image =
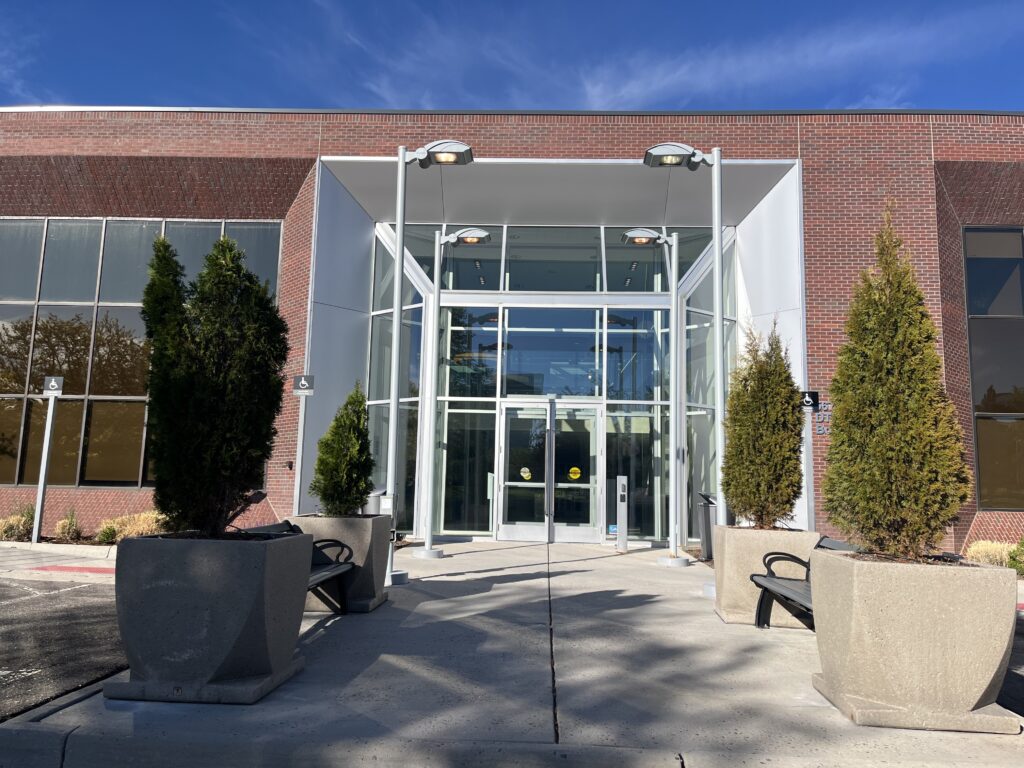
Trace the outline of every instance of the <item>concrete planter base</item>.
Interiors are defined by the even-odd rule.
[[[337,541],[342,548],[340,560],[353,563],[354,568],[342,577],[341,584],[342,593],[336,585],[325,584],[324,589],[308,593],[305,611],[336,611],[343,609],[349,612],[363,613],[372,611],[388,599],[388,593],[384,590],[392,519],[390,515],[360,515],[333,517],[314,515],[302,515],[288,518],[288,522],[317,541],[324,540]],[[332,558],[338,555],[337,551],[327,550]]]
[[[155,701],[242,704],[254,703],[301,669],[305,660],[295,652],[302,617],[312,549],[311,535],[288,534],[256,539],[234,538],[214,540],[167,537],[126,538],[119,546],[115,590],[119,629],[131,670],[129,681],[106,683],[103,692],[107,698]]]
[[[713,533],[715,588],[715,611],[724,622],[753,625],[760,590],[749,580],[752,573],[764,573],[763,556],[769,552],[786,552],[807,560],[820,538],[820,533],[778,529],[762,530],[762,529],[715,526]],[[772,615],[772,627],[806,628],[793,616],[777,606]],[[775,566],[776,575],[789,578],[804,578],[805,570],[796,564],[784,563]]]
[[[1011,652],[1016,619],[1016,574],[1008,568],[947,566],[867,560],[840,553],[816,550],[811,556],[816,637],[823,672],[813,676],[814,687],[856,724],[902,728],[1016,734],[1021,730],[1020,718],[995,703],[1003,682]]]

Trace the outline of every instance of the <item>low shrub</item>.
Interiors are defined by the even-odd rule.
[[[1022,539],[1016,547],[1009,551],[1006,565],[1016,570],[1019,576],[1024,577],[1024,539]]]
[[[131,537],[151,535],[162,533],[167,530],[167,522],[159,512],[151,511],[108,519],[101,522],[95,538],[97,542],[105,544],[115,544],[127,537]]]
[[[1011,543],[984,540],[980,540],[972,543],[963,554],[968,560],[978,563],[1000,566],[1007,566],[1009,556],[1015,545]]]
[[[13,514],[5,518],[0,518],[0,540],[11,541],[27,541],[31,539],[34,521],[34,504],[26,503],[18,506]]]
[[[62,520],[56,526],[54,538],[59,541],[72,543],[82,540],[82,531],[77,519],[76,514],[74,509],[70,509]]]

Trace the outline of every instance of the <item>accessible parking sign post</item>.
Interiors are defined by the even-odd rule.
[[[57,400],[62,393],[64,377],[44,376],[43,395],[48,399],[48,406],[44,432],[42,451],[40,462],[38,483],[31,543],[39,543],[45,498],[46,484],[54,419]]]

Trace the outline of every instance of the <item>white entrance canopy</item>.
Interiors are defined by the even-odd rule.
[[[704,165],[694,172],[683,168],[649,168],[639,160],[611,160],[478,158],[468,166],[416,168],[407,173],[407,223],[511,224],[524,225],[709,226],[712,219],[712,171]],[[395,220],[395,157],[325,157],[323,163],[374,221],[391,222]],[[794,166],[794,160],[724,160],[723,165],[723,225],[737,226]]]

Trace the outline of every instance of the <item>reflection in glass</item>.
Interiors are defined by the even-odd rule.
[[[515,309],[508,309],[504,349],[503,394],[507,396],[538,395],[583,396],[601,396],[601,310],[573,309]]]
[[[455,307],[441,309],[442,349],[447,338],[447,352],[442,352],[439,385],[439,395],[467,397],[494,397],[496,393],[498,342],[498,313],[496,308]]]
[[[78,466],[84,401],[70,401],[61,399],[56,403],[47,482],[54,485],[75,485]],[[41,400],[28,399],[19,482],[25,484],[38,484],[41,452],[48,403]]]
[[[84,451],[81,484],[134,485],[138,482],[145,415],[145,402],[132,402],[91,401],[88,406],[85,429]]]
[[[978,417],[976,421],[979,505],[985,509],[1019,510],[1024,509],[1024,419],[1005,419]]]
[[[371,336],[370,334],[368,400],[384,400],[390,397],[391,344],[391,330],[392,320],[391,315],[376,315],[371,318]]]
[[[669,340],[668,313],[664,311],[609,308],[608,314],[607,360],[608,368],[608,400],[667,400],[669,388],[668,364],[669,360]]]
[[[450,244],[445,246],[442,267],[443,288],[455,290],[499,290],[501,279],[501,258],[503,229],[500,225],[483,228],[491,234],[491,240],[487,243],[454,246]],[[446,233],[451,234],[468,226],[448,224]]]
[[[64,395],[85,394],[92,325],[92,307],[56,306],[40,305],[38,309],[30,379],[30,392],[42,392],[43,376],[64,376]]]
[[[153,240],[160,234],[161,223],[157,221],[131,220],[112,220],[107,222],[104,238],[102,267],[100,287],[100,301],[119,302],[141,302],[148,275],[148,265],[152,255]]]
[[[433,280],[435,240],[435,233],[441,230],[441,224],[407,224],[404,233],[405,242],[406,258],[411,257],[423,270],[429,279]]]
[[[221,238],[221,222],[179,222],[167,221],[165,227],[165,236],[173,246],[184,269],[186,281],[195,280],[205,263],[205,258],[212,250],[215,243]]]
[[[139,307],[101,307],[98,312],[95,336],[93,365],[90,386],[90,395],[145,395],[149,358],[149,346],[145,336],[145,327]]]
[[[698,535],[697,522],[702,499],[698,494],[703,493],[713,496],[717,495],[717,486],[715,430],[715,417],[713,409],[689,406],[687,410],[687,423],[689,454],[689,468],[690,474],[688,486],[690,515],[688,536],[692,538]]]
[[[973,318],[969,320],[972,387],[976,411],[994,413],[1024,413],[1024,318]]]
[[[601,279],[601,244],[600,229],[591,227],[509,227],[506,253],[509,291],[550,291],[554,288],[561,291],[579,291],[590,292],[602,290]]]
[[[665,246],[656,244],[641,246],[621,243],[621,238],[626,229],[622,228],[605,228],[605,248],[607,267],[607,290],[617,292],[656,292],[667,291],[668,285],[666,267]]]
[[[484,532],[491,530],[491,507],[495,441],[495,414],[493,410],[484,413],[448,410],[444,441],[443,529],[451,531],[469,531]]]
[[[666,230],[669,236],[674,232],[678,232],[678,278],[682,279],[690,268],[711,243],[712,237],[712,229],[695,227],[683,228],[670,227]]]
[[[40,294],[40,301],[94,301],[96,293],[96,281],[102,229],[102,222],[97,220],[51,220],[47,226]]]
[[[0,219],[0,296],[0,300],[35,300],[36,293],[44,224],[43,220]]]
[[[686,314],[686,336],[685,343],[686,365],[686,397],[689,401],[708,404],[714,403],[714,347],[713,340],[714,334],[713,319],[710,315],[689,311]]]
[[[370,440],[371,453],[375,462],[372,478],[375,488],[379,490],[386,487],[386,478],[389,408],[388,404],[367,405],[368,415],[368,428]]]
[[[555,524],[578,525],[592,525],[597,493],[596,465],[597,461],[596,416],[594,410],[586,409],[559,408],[556,412],[554,428],[554,496],[553,519]]]
[[[236,241],[239,247],[245,252],[247,268],[259,277],[261,282],[268,282],[271,294],[276,296],[277,292],[281,231],[279,222],[253,222],[225,222],[225,236]]]
[[[504,478],[505,521],[509,523],[543,523],[545,518],[546,441],[547,417],[545,409],[537,408],[509,409],[506,413],[504,432],[505,459],[503,468]]]
[[[411,530],[413,525],[416,471],[418,423],[418,405],[414,403],[400,403],[400,418],[398,432],[398,444],[402,453],[397,457],[396,470],[396,486],[397,490],[395,522],[397,530]]]
[[[32,331],[32,323],[33,307],[24,305],[0,305],[0,394],[24,394],[28,371],[29,351]]]
[[[18,446],[24,401],[19,398],[2,398],[0,402],[0,484],[11,484],[15,482],[16,476]]]
[[[379,240],[375,240],[373,290],[372,310],[376,311],[393,307],[393,284],[394,262],[391,254]],[[422,301],[422,299],[414,289],[408,277],[404,275],[402,301],[404,306]]]
[[[668,506],[667,458],[668,450],[668,406],[655,406],[648,410],[608,415],[606,423],[606,506],[608,523],[614,523],[617,514],[615,484],[617,476],[626,476],[628,485],[627,503],[629,536],[660,537],[668,531],[665,525]]]

